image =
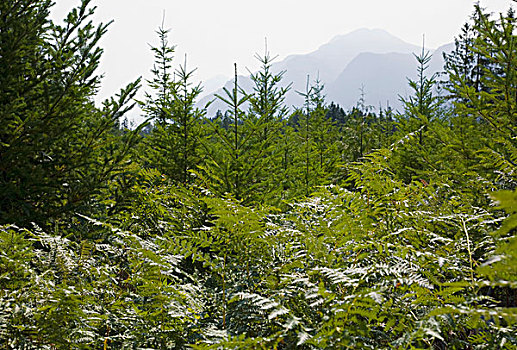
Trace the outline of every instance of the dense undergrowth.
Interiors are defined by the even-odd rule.
[[[172,72],[174,49],[167,42],[167,30],[159,29],[160,46],[153,49],[157,59],[145,101],[139,102],[150,121],[132,131],[118,124],[140,83],[135,81],[99,109],[91,102],[100,81],[94,74],[101,52],[96,45],[107,26],[92,26],[88,0],[71,13],[62,27],[46,20],[51,2],[19,0],[13,4],[1,3],[0,60],[1,117],[0,179],[0,346],[9,349],[346,349],[513,349],[517,348],[517,202],[515,170],[517,159],[517,58],[513,12],[494,18],[478,7],[456,42],[456,50],[447,56],[444,81],[424,75],[430,58],[424,51],[417,58],[419,80],[409,83],[415,94],[404,101],[405,111],[373,111],[361,101],[350,112],[325,102],[323,87],[318,81],[303,94],[306,104],[293,112],[282,103],[288,88],[280,84],[283,74],[272,74],[270,54],[259,57],[264,67],[253,76],[255,91],[244,92],[236,85],[222,97],[229,109],[211,117],[194,105],[201,88],[190,83],[193,74],[183,66]],[[436,96],[436,85],[444,86],[448,92]]]

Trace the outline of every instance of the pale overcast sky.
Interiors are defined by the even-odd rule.
[[[474,1],[470,0],[265,0],[257,1],[233,0],[92,0],[97,7],[95,21],[115,20],[101,43],[105,50],[100,70],[106,74],[100,96],[107,97],[115,92],[122,86],[141,75],[147,77],[154,61],[148,44],[157,44],[156,28],[161,24],[165,10],[165,27],[171,29],[169,41],[177,46],[177,62],[182,62],[187,52],[189,67],[198,68],[196,78],[204,81],[218,75],[232,76],[234,62],[238,63],[240,73],[246,73],[246,67],[253,71],[258,67],[253,57],[256,52],[264,52],[264,38],[267,37],[269,51],[281,59],[290,54],[311,52],[337,35],[344,34],[360,28],[381,28],[410,43],[420,45],[424,33],[427,47],[434,48],[452,41],[473,10]],[[491,12],[506,12],[512,0],[480,0],[481,5]],[[53,19],[62,18],[71,7],[78,4],[79,0],[57,0],[53,12]]]

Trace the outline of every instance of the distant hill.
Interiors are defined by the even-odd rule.
[[[293,86],[286,99],[287,106],[301,106],[304,100],[295,91],[305,91],[307,74],[313,82],[317,76],[325,86],[324,92],[327,96],[327,102],[334,101],[346,109],[356,105],[360,95],[360,89],[363,85],[367,104],[377,107],[381,104],[385,107],[388,100],[391,107],[396,109],[401,107],[398,96],[409,93],[407,81],[407,77],[414,78],[416,73],[416,61],[413,54],[421,51],[420,47],[407,43],[383,30],[377,29],[360,29],[347,34],[337,36],[313,52],[301,55],[290,55],[283,60],[273,65],[273,72],[286,71],[283,81],[285,85],[292,82]],[[452,50],[452,43],[437,49],[430,65],[430,74],[439,71],[443,68],[442,52]],[[241,76],[238,84],[246,91],[251,92],[252,84],[249,77]],[[227,108],[220,101],[216,101],[210,106],[208,114],[213,115],[219,109],[223,110]],[[199,104],[204,105],[215,96],[210,94],[201,99]],[[229,81],[224,85],[230,89],[233,85],[233,81]],[[222,89],[215,92],[221,95]]]
[[[408,86],[406,77],[414,78],[415,68],[415,59],[411,54],[397,53],[386,53],[382,54],[372,53],[361,53],[353,59],[334,81],[327,86],[327,99],[336,102],[345,107],[354,106],[357,102],[360,96],[360,89],[363,88],[367,105],[378,107],[380,103],[384,108],[388,102],[393,107],[398,107],[397,102],[399,93],[405,95],[408,90]]]
[[[334,101],[347,108],[356,104],[361,94],[360,89],[363,88],[367,104],[371,105],[377,109],[380,105],[384,108],[388,105],[396,109],[401,109],[400,96],[407,97],[413,93],[408,84],[408,79],[416,79],[417,62],[413,54],[391,52],[382,54],[372,53],[362,53],[355,57],[337,77],[333,82],[327,85],[327,100]],[[429,75],[442,71],[444,63],[443,56],[444,51],[453,51],[454,44],[447,44],[434,51],[428,70]]]
[[[216,75],[218,76],[213,77],[202,83],[203,90],[201,94],[201,98],[215,92],[216,91],[220,89],[228,80],[228,76],[220,75]]]

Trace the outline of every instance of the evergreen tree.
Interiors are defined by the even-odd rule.
[[[423,46],[421,54],[415,56],[418,64],[417,69],[417,80],[409,80],[409,85],[413,91],[413,95],[406,98],[401,97],[401,100],[404,105],[404,114],[398,118],[397,129],[395,136],[396,140],[403,140],[398,144],[397,151],[394,158],[397,163],[396,168],[399,175],[406,181],[411,181],[415,176],[419,175],[428,170],[435,170],[435,163],[432,159],[431,155],[433,151],[436,151],[436,140],[433,136],[433,130],[429,130],[430,125],[438,118],[441,103],[441,99],[434,93],[437,75],[427,76],[427,69],[432,56]]]
[[[426,52],[423,45],[421,55],[414,55],[418,63],[417,70],[417,81],[408,80],[410,86],[415,94],[406,98],[401,97],[401,101],[404,105],[404,114],[406,123],[400,127],[403,131],[418,132],[418,141],[421,146],[425,143],[424,136],[428,123],[436,116],[439,103],[438,97],[434,95],[433,89],[435,88],[437,75],[433,74],[430,78],[426,75],[432,56],[429,52]]]
[[[294,124],[297,132],[299,148],[296,163],[297,163],[295,171],[301,183],[296,185],[300,194],[309,195],[316,186],[325,184],[333,175],[339,159],[337,151],[338,130],[332,120],[327,117],[328,111],[325,105],[325,98],[323,94],[324,85],[317,78],[313,85],[309,85],[309,76],[307,76],[306,92],[298,92],[304,99],[304,108],[295,112],[290,122]]]
[[[517,49],[515,45],[515,18],[512,10],[505,16],[501,15],[499,19],[493,19],[484,13],[480,6],[475,6],[478,20],[475,27],[476,39],[472,45],[472,50],[480,56],[480,61],[486,62],[483,66],[483,73],[480,77],[480,84],[484,89],[478,89],[470,83],[470,76],[453,69],[449,74],[454,94],[458,97],[458,101],[455,105],[455,113],[477,130],[478,139],[477,144],[481,149],[480,158],[476,159],[484,173],[494,181],[499,183],[498,187],[512,189],[516,187],[516,182],[514,170],[517,158],[517,144],[515,140],[517,133],[517,75],[515,69],[517,65]]]
[[[153,78],[149,83],[149,87],[153,90],[154,94],[146,93],[146,101],[142,103],[143,109],[154,122],[154,128],[146,139],[145,146],[140,152],[145,166],[157,168],[172,179],[184,184],[191,182],[190,171],[197,168],[201,161],[199,152],[200,142],[202,135],[201,119],[205,113],[195,106],[196,100],[202,90],[200,85],[193,86],[191,81],[195,70],[188,71],[186,57],[184,64],[174,71],[172,66],[173,62],[175,47],[168,44],[168,31],[161,26],[157,32],[161,45],[151,48],[155,54],[155,64],[152,70]]]
[[[282,122],[288,113],[288,108],[284,103],[285,97],[291,86],[291,83],[285,87],[279,87],[285,71],[275,74],[272,71],[272,64],[275,58],[270,55],[266,45],[266,50],[263,56],[254,55],[261,65],[261,69],[255,73],[251,73],[250,77],[253,83],[253,93],[249,96],[250,110],[250,114],[257,118],[260,129],[260,139],[266,142],[265,146],[268,148],[274,138],[278,136],[278,131]]]
[[[238,86],[237,69],[237,64],[235,64],[234,86],[231,91],[224,87],[225,96],[217,95],[215,96],[228,105],[228,111],[222,115],[223,119],[217,119],[209,123],[212,129],[203,145],[207,156],[207,162],[202,166],[198,174],[202,181],[204,186],[216,193],[221,195],[227,193],[232,195],[239,200],[243,200],[247,203],[253,200],[253,194],[257,184],[257,175],[262,159],[262,151],[255,148],[252,141],[258,130],[257,121],[253,118],[249,118],[241,107],[249,100],[249,95]],[[228,118],[227,123],[223,120]],[[227,128],[222,126],[228,124]]]
[[[285,97],[292,84],[281,87],[284,71],[274,74],[271,69],[274,59],[267,50],[267,44],[263,57],[257,54],[255,58],[261,63],[261,69],[250,75],[253,85],[253,91],[249,97],[249,117],[253,119],[257,129],[251,141],[257,149],[261,150],[263,158],[260,162],[260,169],[257,173],[259,184],[256,191],[261,194],[261,202],[278,202],[282,188],[278,184],[283,181],[286,174],[285,164],[281,160],[286,154],[282,150],[282,140],[283,126],[289,110],[285,103]]]
[[[379,106],[379,115],[378,119],[379,125],[379,147],[386,148],[390,146],[390,142],[394,131],[394,114],[392,109],[388,103],[386,109],[383,109],[382,106]]]
[[[356,106],[346,113],[341,129],[343,143],[342,152],[342,159],[347,162],[361,161],[362,157],[371,151],[380,147],[381,132],[381,127],[372,106],[366,104],[365,93],[364,87],[360,87],[360,96]]]
[[[321,104],[320,95],[323,86],[317,86],[318,91],[314,92],[313,86],[309,86],[310,79],[307,75],[306,92],[298,92],[304,99],[304,109],[296,112],[298,117],[297,124],[301,148],[299,152],[300,162],[298,173],[304,174],[300,177],[303,182],[302,186],[304,195],[308,196],[311,192],[312,186],[314,185],[313,178],[311,153],[313,148],[313,142],[311,130],[311,124],[312,120],[311,115],[315,106],[314,107],[313,101],[317,104]],[[316,92],[316,100],[314,98]]]
[[[450,77],[459,75],[463,77],[465,84],[474,88],[476,92],[487,90],[481,81],[486,69],[490,69],[489,62],[483,55],[474,48],[475,42],[480,40],[479,32],[477,29],[480,23],[481,19],[487,15],[481,7],[477,7],[474,12],[470,17],[470,21],[466,22],[463,26],[460,33],[455,39],[455,49],[450,53],[444,53],[445,66],[444,68],[447,73],[446,77],[448,78],[444,83],[445,87],[452,93],[454,92],[452,82]],[[448,97],[454,100],[460,97],[453,94]],[[464,99],[462,102],[466,102]]]
[[[177,120],[175,125],[177,125],[179,136],[182,140],[180,150],[182,157],[180,161],[180,165],[182,172],[181,180],[185,183],[190,182],[191,170],[197,169],[197,165],[201,164],[200,145],[200,141],[203,137],[204,132],[201,124],[201,120],[205,115],[206,111],[195,106],[198,97],[202,91],[201,85],[193,86],[191,82],[192,76],[195,70],[188,71],[186,56],[184,64],[175,72],[179,83],[177,92],[175,96],[176,104],[175,103]]]
[[[339,104],[334,104],[336,103],[332,102],[328,106],[327,118],[333,121],[336,125],[336,126],[341,127],[345,124],[346,118],[346,114],[342,107],[339,106]]]
[[[88,0],[82,1],[81,5],[69,13],[63,25],[57,25],[47,19],[51,1],[22,1],[13,3],[4,1],[0,5],[0,115],[2,122],[0,126],[1,141],[0,146],[0,222],[10,222],[24,225],[34,221],[44,226],[49,219],[55,220],[79,210],[88,213],[94,206],[93,198],[118,173],[124,169],[132,146],[136,142],[137,131],[125,134],[121,139],[112,132],[118,128],[119,120],[132,106],[128,104],[135,93],[139,82],[130,83],[118,96],[105,102],[102,108],[96,108],[93,99],[98,89],[100,79],[96,72],[102,52],[97,44],[108,28],[104,23],[95,27],[90,20],[93,11]]]
[[[293,124],[292,118],[297,113],[291,115],[289,119],[285,121],[282,130],[280,139],[277,146],[281,154],[281,159],[280,164],[278,186],[281,190],[280,200],[288,200],[298,196],[300,178],[297,170],[298,164],[299,139],[297,133],[295,124]]]

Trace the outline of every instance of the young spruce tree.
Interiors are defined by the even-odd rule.
[[[94,98],[101,80],[96,72],[102,52],[97,43],[106,32],[108,24],[101,24],[95,27],[90,20],[93,10],[90,6],[90,0],[83,0],[78,8],[73,9],[66,18],[63,25],[53,23],[47,18],[52,2],[23,0],[14,2],[3,1],[0,5],[0,129],[0,223],[15,223],[23,226],[33,221],[43,226],[49,221],[65,217],[77,211],[88,213],[95,207],[94,197],[119,173],[125,168],[132,145],[136,143],[136,132],[126,133],[122,139],[112,131],[119,126],[119,119],[133,106],[128,104],[136,92],[139,82],[130,83],[117,97],[106,101],[101,108],[95,107]]]
[[[175,47],[170,45],[168,41],[168,31],[161,26],[157,31],[161,45],[151,48],[155,55],[155,64],[152,70],[153,78],[149,83],[149,87],[153,90],[155,94],[147,93],[146,100],[142,105],[149,118],[153,120],[154,126],[150,134],[147,138],[145,147],[141,150],[140,154],[145,166],[156,168],[178,183],[191,183],[191,170],[196,169],[200,162],[199,147],[199,140],[202,132],[200,119],[205,113],[195,106],[195,102],[201,91],[200,85],[193,85],[192,81],[194,70],[188,70],[186,61],[176,70],[172,69]]]

